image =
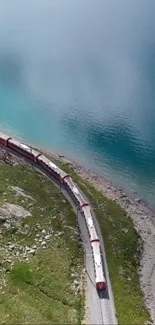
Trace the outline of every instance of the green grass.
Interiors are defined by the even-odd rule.
[[[29,168],[18,166],[13,168],[8,166],[0,165],[0,206],[5,202],[20,204],[31,212],[32,217],[24,218],[18,227],[0,230],[0,242],[2,249],[0,251],[0,293],[0,315],[1,323],[8,324],[26,324],[30,323],[43,324],[55,324],[80,323],[83,316],[84,297],[83,290],[76,294],[72,287],[72,283],[71,274],[72,270],[76,270],[78,279],[80,278],[83,261],[83,251],[79,246],[75,232],[65,226],[76,228],[76,218],[69,204],[63,200],[62,196],[58,191],[48,180],[38,173],[34,172]],[[144,299],[140,289],[137,271],[139,263],[138,237],[135,231],[131,220],[121,208],[115,203],[108,199],[90,183],[81,179],[69,165],[58,160],[53,159],[61,168],[72,175],[73,179],[81,188],[90,200],[95,209],[95,213],[99,221],[104,240],[109,270],[114,295],[117,317],[120,325],[129,324],[143,324],[150,318],[144,304]],[[47,231],[52,228],[55,231],[64,231],[62,237],[52,236],[47,249],[39,249],[34,257],[33,255],[28,262],[20,257],[15,258],[16,263],[12,266],[3,259],[7,256],[9,258],[13,256],[13,252],[6,253],[5,246],[8,241],[12,243],[18,243],[24,247],[36,244],[36,236],[40,234],[42,228]],[[25,193],[32,196],[36,201],[19,197],[15,197],[10,189],[11,186],[18,186],[24,189]],[[128,231],[126,234],[122,231],[125,227]],[[22,234],[26,229],[25,235]]]
[[[114,202],[105,198],[101,191],[96,190],[94,186],[90,183],[81,179],[70,165],[55,159],[55,163],[56,163],[67,172],[72,175],[73,179],[81,188],[90,200],[100,225],[104,240],[109,271],[112,284],[117,316],[119,324],[123,325],[127,324],[144,324],[150,317],[144,303],[144,298],[140,288],[138,273],[138,269],[140,257],[140,248],[138,242],[138,236],[134,229],[131,219],[126,214],[124,210]],[[129,231],[126,233],[122,231],[125,228]]]
[[[78,236],[76,231],[77,221],[74,213],[69,203],[65,201],[63,197],[57,188],[41,174],[26,166],[17,166],[13,167],[0,164],[0,207],[6,202],[20,205],[26,208],[33,216],[22,219],[18,224],[7,229],[1,226],[0,230],[0,323],[9,324],[80,324],[84,313],[84,295],[83,290],[74,288],[73,283],[74,278],[80,281],[83,267],[83,251],[78,241]],[[11,189],[11,186],[17,186],[23,189],[25,194],[31,196],[34,200],[30,198],[17,197]],[[51,231],[51,236],[47,242],[47,247],[43,249],[39,240],[43,240],[43,230],[47,233]],[[38,247],[34,256],[31,254],[24,256],[27,246],[33,248],[33,244]],[[11,250],[8,249],[8,243],[16,245],[16,248]],[[77,275],[73,278],[70,276],[73,272]],[[61,236],[57,236],[58,232],[62,232]],[[81,287],[84,286],[81,279]]]

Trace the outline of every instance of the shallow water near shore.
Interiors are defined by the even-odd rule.
[[[12,5],[1,0],[0,27],[1,44],[0,51],[0,122],[1,128],[37,145],[50,148],[75,159],[85,166],[91,168],[104,175],[117,186],[136,192],[147,200],[151,206],[155,206],[155,106],[154,82],[155,78],[154,52],[155,22],[154,16],[155,4],[152,0],[143,3],[139,0],[124,2],[120,0],[116,4],[107,0],[95,2],[90,0],[80,1],[63,0],[55,1],[28,1],[21,5],[20,1],[16,0]]]

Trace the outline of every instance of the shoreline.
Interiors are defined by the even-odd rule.
[[[116,202],[127,214],[131,218],[134,227],[138,235],[140,236],[143,247],[140,262],[139,271],[138,269],[141,290],[144,294],[144,297],[147,309],[148,309],[154,324],[155,324],[155,260],[154,256],[155,248],[155,212],[153,208],[150,208],[148,204],[144,199],[137,196],[137,193],[127,193],[121,188],[114,187],[111,181],[107,180],[104,176],[98,174],[92,170],[89,169],[82,166],[77,162],[71,158],[68,158],[63,155],[56,153],[49,149],[39,148],[42,152],[52,158],[58,159],[63,162],[68,164],[74,169],[77,174],[94,185],[96,189],[101,191],[104,196],[109,199]]]

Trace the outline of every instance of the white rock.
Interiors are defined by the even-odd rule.
[[[45,236],[45,240],[46,240],[50,239],[51,235],[52,234],[49,234]]]
[[[71,273],[71,277],[75,277],[75,274],[73,273]]]
[[[46,244],[45,240],[44,242],[43,240],[41,243],[42,246],[45,246]]]
[[[128,233],[128,229],[127,228],[123,228],[121,231],[125,233]]]
[[[15,245],[13,244],[11,245],[9,245],[9,250],[13,250],[15,247]]]
[[[34,255],[35,253],[35,249],[31,249],[29,252],[29,253]]]
[[[75,280],[74,279],[74,284],[77,285],[79,285],[79,281]]]
[[[61,233],[61,231],[56,234],[57,236],[61,236],[65,233],[62,231]]]

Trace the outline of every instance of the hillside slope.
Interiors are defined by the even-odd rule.
[[[63,197],[57,188],[42,175],[26,165],[16,165],[14,167],[0,163],[0,222],[1,224],[0,233],[0,319],[2,324],[73,324],[80,323],[83,316],[83,282],[82,278],[83,270],[83,251],[79,242],[76,217],[69,203]]]

